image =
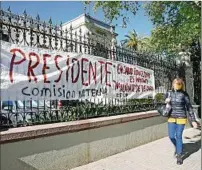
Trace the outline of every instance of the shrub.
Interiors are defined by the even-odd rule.
[[[165,101],[164,100],[165,98],[163,93],[157,93],[155,96],[155,100],[157,103],[161,103]]]
[[[146,99],[142,98],[144,99],[129,99],[128,102],[132,104],[152,104],[153,103],[153,99]]]

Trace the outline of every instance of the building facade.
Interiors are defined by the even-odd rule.
[[[71,30],[74,36],[73,40],[75,37],[75,35],[81,35],[86,42],[89,43],[95,47],[90,49],[91,51],[92,49],[92,54],[101,56],[106,58],[110,58],[113,59],[113,56],[104,56],[106,52],[106,51],[111,50],[116,47],[116,38],[118,34],[116,33],[115,32],[115,27],[105,23],[92,17],[91,16],[86,14],[83,14],[68,22],[63,24],[62,27],[63,31],[67,30]]]

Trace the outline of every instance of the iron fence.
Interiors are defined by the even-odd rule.
[[[71,25],[69,29],[65,28],[62,23],[59,25],[53,25],[51,19],[47,22],[40,21],[39,14],[35,19],[27,15],[26,11],[21,15],[13,14],[9,7],[8,11],[0,10],[0,34],[1,40],[10,42],[14,44],[62,51],[67,52],[74,52],[93,55],[102,57],[131,64],[136,64],[140,66],[154,70],[155,82],[156,88],[164,86],[168,90],[171,86],[171,81],[178,72],[177,66],[174,60],[162,57],[162,56],[149,53],[139,53],[133,50],[124,48],[116,45],[116,44],[106,37],[101,38],[97,38],[96,35],[89,32],[83,33],[81,29],[75,30]],[[155,109],[158,104],[152,99],[123,100],[122,104],[117,104],[116,98],[110,103],[103,102],[104,99],[97,103],[97,104],[92,101],[83,101],[79,100],[75,101],[1,101],[1,126],[4,125],[20,126],[37,124],[55,122],[67,121],[85,119],[94,117],[107,116],[144,111]]]

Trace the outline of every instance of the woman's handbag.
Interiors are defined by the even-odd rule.
[[[165,104],[161,106],[157,109],[157,110],[160,115],[164,117],[169,117],[171,113],[172,109],[171,106],[167,107],[166,108],[166,104]]]
[[[171,105],[170,104],[164,104],[160,106],[157,110],[160,115],[164,117],[169,117],[171,113],[172,109]],[[170,92],[168,92],[168,97],[170,97]],[[165,106],[167,105],[167,107]]]

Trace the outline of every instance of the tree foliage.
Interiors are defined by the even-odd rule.
[[[199,43],[198,42],[200,38],[200,34],[201,18],[200,20],[201,12],[201,1],[151,1],[149,2],[143,2],[146,13],[154,24],[154,28],[152,31],[151,38],[147,43],[147,45],[149,41],[150,46],[154,47],[153,51],[159,52],[174,53],[178,52],[182,50],[182,48],[187,49],[190,47],[193,42]],[[140,7],[140,3],[136,1],[93,1],[93,6],[95,12],[99,7],[104,13],[105,18],[110,22],[119,18],[122,17],[125,25],[127,20],[127,12],[131,12],[135,15],[137,11]],[[91,1],[86,1],[85,4],[91,3]]]
[[[144,37],[138,36],[135,30],[131,31],[130,31],[128,35],[125,35],[126,39],[122,40],[121,42],[124,47],[128,48],[141,52],[155,52],[155,48],[156,49],[154,45],[152,44],[151,39],[150,37]]]
[[[110,23],[114,20],[117,20],[120,16],[123,20],[123,22],[125,22],[127,21],[127,12],[130,12],[135,15],[138,9],[139,5],[137,1],[93,1],[95,2],[90,1],[86,1],[84,2],[86,5],[93,2],[93,7],[94,11],[97,11],[98,8],[102,9],[104,16]],[[123,23],[125,24],[127,23]]]
[[[125,35],[126,39],[122,40],[122,42],[123,46],[124,46],[131,49],[137,50],[138,42],[139,44],[137,34],[135,30],[131,31],[130,31],[128,35]]]
[[[148,52],[152,53],[156,52],[156,48],[155,44],[153,44],[151,40],[152,40],[151,37],[140,37],[138,42],[138,46],[137,51],[142,52]]]
[[[146,11],[151,20],[156,28],[152,32],[152,43],[156,44],[159,51],[175,52],[179,51],[183,49],[189,48],[192,43],[199,41],[200,35],[200,27],[201,3],[192,1],[187,2],[185,1],[158,1],[154,2],[147,2],[145,6]]]

